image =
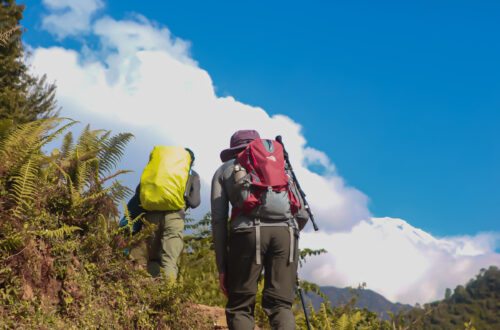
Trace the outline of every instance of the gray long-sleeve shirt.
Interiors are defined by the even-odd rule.
[[[234,176],[234,165],[238,163],[236,159],[232,159],[222,164],[216,171],[212,179],[211,192],[211,218],[212,232],[214,240],[216,258],[216,262],[219,273],[225,273],[226,269],[227,251],[228,224],[229,214],[229,205],[236,205],[238,194],[234,185],[235,181]],[[243,214],[239,214],[235,219],[231,219],[231,228],[250,227],[254,226],[254,219]],[[305,211],[301,209],[295,216],[301,230],[307,221],[308,217]],[[295,191],[294,192],[303,206],[302,197]],[[292,182],[292,191],[297,189]]]

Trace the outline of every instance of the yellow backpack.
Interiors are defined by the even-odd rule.
[[[192,161],[191,153],[183,147],[169,146],[155,146],[150,155],[150,159],[141,176],[140,185],[140,200],[143,208],[150,211],[155,210],[161,211],[176,210],[184,208],[184,199],[187,181],[190,173]]]

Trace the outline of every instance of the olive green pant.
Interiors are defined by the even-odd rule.
[[[180,216],[178,212],[166,211],[149,211],[146,215],[146,220],[151,223],[155,224],[157,228],[153,235],[147,239],[148,255],[148,265],[147,263],[148,272],[154,277],[159,277],[162,268],[166,276],[170,276],[176,279],[178,271],[177,261],[179,256],[183,249],[183,241],[184,219]]]
[[[260,231],[261,264],[256,264],[256,233],[255,228],[238,229],[231,232],[229,240],[227,279],[228,301],[226,307],[226,317],[229,329],[244,330],[254,330],[254,319],[255,297],[258,287],[258,283],[263,267],[264,269],[264,286],[262,298],[262,306],[269,318],[272,329],[295,329],[295,321],[292,310],[292,306],[295,294],[295,288],[298,256],[297,251],[297,241],[298,235],[295,229],[293,237],[294,241],[293,262],[290,262],[290,233],[288,227],[280,226],[261,226]]]

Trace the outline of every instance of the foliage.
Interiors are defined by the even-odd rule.
[[[0,119],[9,119],[16,123],[25,123],[40,118],[49,118],[57,115],[55,97],[55,85],[47,83],[46,76],[36,77],[29,73],[25,60],[24,48],[20,39],[24,30],[18,25],[23,16],[24,5],[17,5],[14,0],[1,0],[0,11]]]
[[[465,286],[461,285],[457,286],[452,294],[448,288],[445,292],[445,299],[424,305],[423,308],[416,308],[406,313],[400,313],[395,320],[395,324],[412,324],[419,327],[427,329],[471,329],[475,328],[480,329],[496,329],[500,328],[500,270],[495,266],[490,266],[489,269],[481,269],[475,279],[471,279]]]
[[[132,136],[128,134],[111,135],[109,131],[91,130],[88,125],[75,140],[71,133],[64,134],[75,122],[63,119],[43,119],[16,126],[9,122],[0,127],[0,317],[5,328],[21,327],[74,328],[210,328],[209,320],[198,314],[195,303],[224,307],[226,300],[218,285],[218,276],[208,214],[200,220],[186,219],[185,248],[179,261],[180,270],[177,282],[151,279],[137,254],[124,254],[125,249],[137,250],[155,228],[140,216],[133,220],[125,207],[125,215],[129,225],[121,228],[117,224],[118,206],[129,191],[115,179],[126,171],[113,171]],[[317,311],[310,302],[306,307],[312,329],[443,329],[485,329],[498,327],[498,297],[499,269],[491,267],[465,286],[459,286],[443,300],[393,317],[391,322],[382,320],[373,312],[355,305],[363,286],[354,291],[347,303],[333,306],[317,285],[306,281],[299,281],[304,292],[314,292],[326,300]],[[256,323],[263,328],[269,327],[261,302],[262,295],[259,291],[255,313]],[[298,293],[293,308],[298,328],[306,328],[306,322]],[[301,265],[311,256],[327,252],[323,250],[302,250],[299,255]],[[46,154],[42,152],[43,147],[61,136],[61,147]],[[130,230],[134,223],[141,220],[145,223],[143,229],[135,235]],[[261,278],[259,290],[264,286]]]
[[[192,219],[186,217],[186,229],[189,234],[184,236],[185,248],[179,260],[179,281],[184,284],[186,290],[189,294],[191,300],[198,303],[207,305],[224,307],[226,299],[219,287],[218,272],[215,261],[215,254],[213,248],[213,241],[211,233],[210,224],[211,219],[210,214],[206,214],[202,219],[196,222]]]
[[[210,214],[206,214],[202,220],[196,222],[192,219],[187,219],[186,229],[191,233],[184,238],[186,245],[179,262],[180,266],[179,279],[192,301],[208,305],[224,307],[226,300],[219,287],[218,280],[218,274],[215,262],[215,256],[210,228]],[[354,308],[358,295],[354,295],[345,305],[332,307],[328,299],[320,290],[318,285],[305,281],[300,281],[301,285],[305,292],[314,292],[324,298],[326,302],[322,306],[320,310],[315,311],[312,305],[307,305],[308,312],[312,327],[316,329],[361,329],[389,329],[389,322],[378,319],[376,314],[365,309]],[[269,328],[268,319],[261,306],[263,283],[262,275],[258,287],[258,292],[256,297],[255,320],[258,326],[265,329]],[[298,293],[297,293],[293,306],[293,308],[298,328],[306,328],[306,324],[304,314]],[[299,263],[303,264],[308,257],[327,252],[323,250],[314,250],[304,249],[299,252]]]
[[[319,291],[320,289],[316,285],[308,283],[304,281],[304,288],[308,289],[312,285],[315,293],[319,294],[326,300],[321,305],[320,310],[315,310],[311,304],[308,305],[308,311],[310,323],[313,329],[344,329],[348,330],[361,329],[392,329],[389,323],[377,317],[376,313],[370,311],[365,308],[359,308],[355,307],[359,295],[359,291],[365,289],[363,284],[357,290],[351,289],[352,297],[344,304],[333,306],[325,295]],[[306,327],[305,317],[302,310],[295,310],[296,316],[297,324],[304,328]]]
[[[75,122],[62,119],[43,119],[16,126],[5,125],[10,134],[0,134],[0,310],[1,328],[187,328],[203,329],[208,327],[208,321],[198,315],[194,306],[188,302],[190,296],[180,283],[151,279],[140,263],[123,252],[138,244],[154,230],[154,226],[146,222],[141,232],[136,235],[117,225],[118,205],[129,190],[115,179],[125,171],[112,171],[120,158],[128,141],[133,137],[129,134],[111,135],[109,131],[92,130],[87,126],[74,143],[71,133],[64,135],[61,148],[46,154],[41,151],[48,143],[61,135]]]
[[[450,316],[444,323],[436,323],[438,317],[444,317],[441,305],[447,301],[425,305],[424,309],[415,308],[408,313],[401,313],[397,315],[389,313],[392,317],[391,322],[379,318],[377,314],[365,308],[359,308],[355,307],[361,292],[365,287],[364,282],[356,289],[351,289],[350,296],[346,303],[342,303],[336,306],[332,306],[329,300],[321,291],[318,285],[302,280],[300,284],[305,293],[313,292],[321,296],[325,300],[317,311],[310,302],[306,307],[312,329],[417,329],[491,329],[495,328],[500,319],[498,312],[498,292],[499,272],[494,266],[487,271],[483,270],[476,280],[469,282],[466,288],[458,286],[448,303],[454,305],[450,307],[459,319],[454,322]],[[185,236],[186,247],[180,259],[180,281],[191,300],[208,305],[224,307],[226,300],[218,286],[218,275],[215,263],[215,257],[210,229],[210,215],[208,214],[201,220],[196,222],[192,219],[188,219],[187,229],[191,233]],[[484,317],[488,316],[487,322],[496,326],[487,325],[476,315],[467,314],[465,310],[455,304],[466,301],[470,301],[472,297],[483,297],[482,306],[476,310]],[[262,277],[258,287],[259,291],[256,298],[255,317],[257,325],[265,329],[269,328],[268,320],[261,306],[263,283]],[[304,313],[298,292],[293,307],[298,328],[305,329],[306,325]],[[323,250],[309,250],[305,249],[300,251],[300,265],[306,262],[308,257],[327,252]]]

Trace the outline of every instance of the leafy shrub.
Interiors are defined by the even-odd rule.
[[[2,328],[156,328],[208,328],[210,323],[197,313],[196,307],[188,301],[189,296],[181,284],[151,278],[139,263],[123,252],[138,244],[154,230],[154,226],[147,223],[139,235],[133,235],[126,227],[120,228],[117,223],[118,205],[130,191],[115,179],[126,171],[113,171],[132,135],[128,134],[111,135],[108,131],[92,130],[87,125],[75,143],[71,132],[63,136],[61,148],[46,154],[42,151],[47,144],[65,132],[75,122],[61,119],[46,119],[32,122],[15,127],[11,125],[0,125],[0,315]]]

